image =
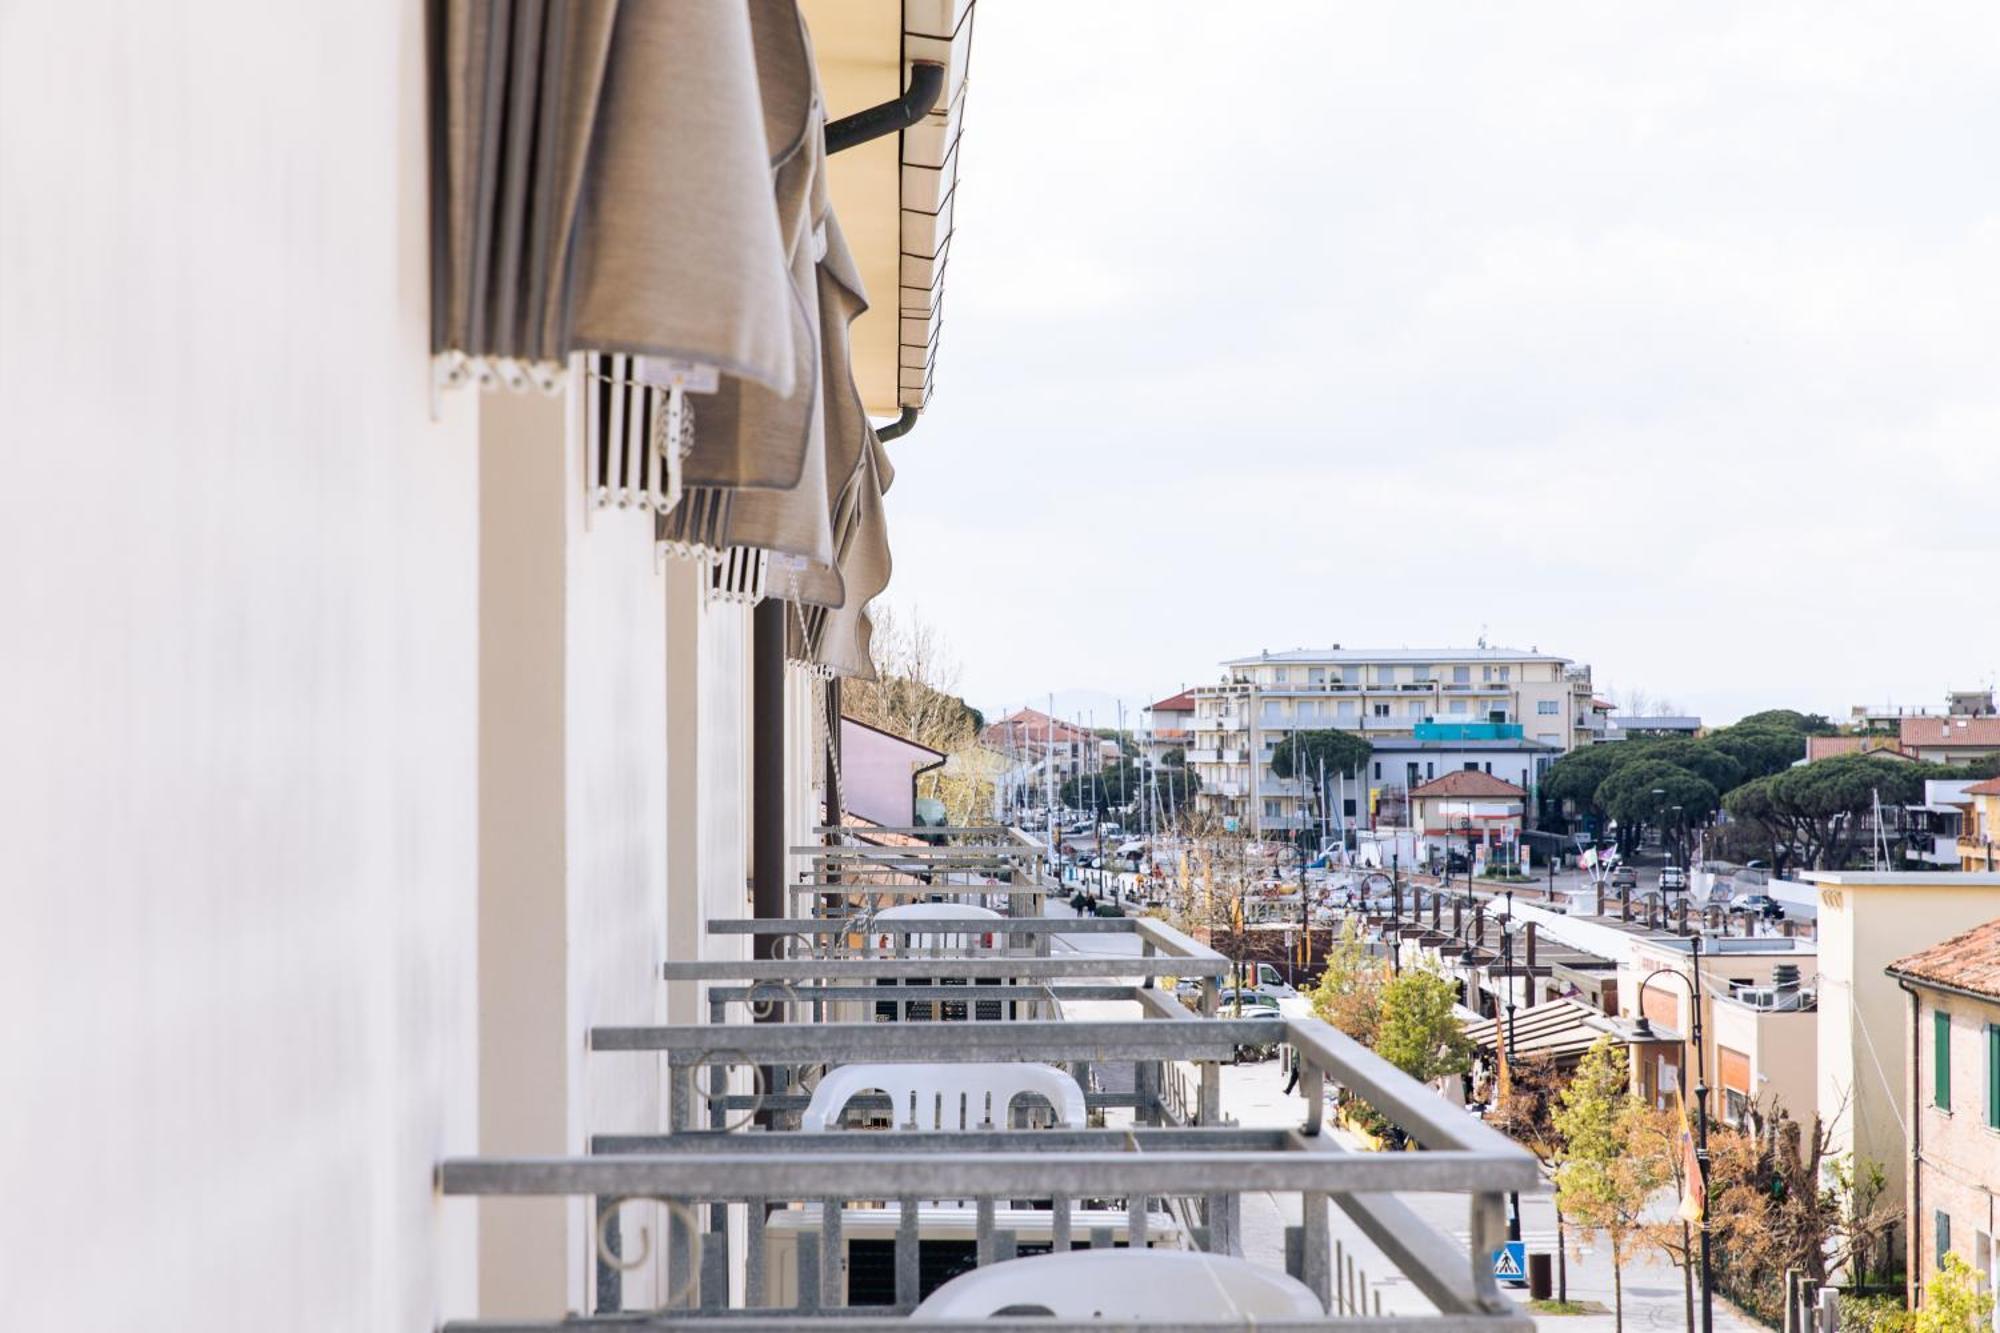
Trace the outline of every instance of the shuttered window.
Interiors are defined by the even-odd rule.
[[[1986,1081],[1987,1085],[1986,1108],[1987,1124],[1989,1128],[2000,1130],[2000,1024],[1989,1024],[1986,1029]]]
[[[1934,1105],[1940,1109],[1951,1110],[1950,1028],[1949,1014],[1942,1009],[1934,1010]]]

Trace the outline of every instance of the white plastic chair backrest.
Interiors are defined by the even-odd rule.
[[[912,1318],[990,1319],[1003,1311],[1024,1314],[1046,1313],[1059,1320],[1191,1320],[1254,1317],[1325,1317],[1326,1312],[1309,1288],[1284,1273],[1229,1256],[1183,1251],[1116,1249],[1062,1252],[1000,1262],[973,1270],[942,1284],[914,1310]]]
[[[1084,1128],[1087,1117],[1085,1096],[1074,1078],[1051,1065],[1032,1063],[916,1063],[908,1064],[851,1064],[826,1070],[801,1117],[801,1130],[820,1133],[838,1127],[844,1107],[858,1094],[876,1090],[891,1097],[896,1127],[949,1131],[1009,1128],[1012,1101],[1021,1094],[1038,1094],[1054,1108],[1059,1125],[1072,1128]]]
[[[999,920],[1002,913],[985,907],[952,903],[918,902],[893,906],[874,913],[873,920],[877,923],[905,922],[925,919],[986,920]],[[911,933],[907,938],[907,944],[914,948],[991,946],[993,936],[987,935],[982,941],[958,932],[934,932],[926,934]],[[893,936],[885,935],[880,942],[880,947],[889,948],[897,942]]]

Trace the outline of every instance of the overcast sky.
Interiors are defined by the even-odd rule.
[[[1296,646],[1536,645],[1593,665],[1600,687],[1663,696],[1716,722],[1777,704],[1840,712],[1860,701],[1939,705],[1944,689],[1992,682],[2000,651],[2000,5],[1257,4],[987,0],[979,6],[935,396],[920,426],[895,448],[893,603],[935,622],[962,663],[964,693],[988,709],[1075,690],[1140,699],[1215,679],[1220,658]]]

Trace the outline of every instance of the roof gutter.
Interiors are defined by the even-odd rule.
[[[944,65],[928,62],[913,62],[908,84],[902,96],[828,123],[825,133],[826,152],[831,155],[912,127],[934,108],[944,87],[945,71]],[[895,422],[877,429],[877,438],[885,442],[906,435],[915,424],[919,413],[915,408],[904,406]]]

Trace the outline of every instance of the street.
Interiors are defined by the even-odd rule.
[[[1332,1211],[1331,1233],[1339,1274],[1347,1261],[1354,1265],[1362,1304],[1372,1314],[1377,1299],[1384,1314],[1435,1314],[1432,1304],[1395,1270],[1338,1207]],[[1286,1095],[1280,1062],[1274,1059],[1222,1068],[1222,1106],[1225,1117],[1250,1127],[1295,1126],[1302,1120],[1302,1104],[1296,1092]],[[1537,1321],[1571,1333],[1606,1333],[1614,1327],[1612,1266],[1609,1247],[1597,1236],[1572,1236],[1567,1272],[1568,1299],[1601,1305],[1604,1312],[1569,1316],[1537,1315]],[[1661,1256],[1629,1257],[1625,1268],[1624,1311],[1628,1327],[1665,1330],[1687,1328],[1685,1294],[1680,1272]],[[1298,1196],[1266,1193],[1243,1197],[1244,1254],[1251,1261],[1283,1269],[1286,1226],[1300,1223]],[[1413,1194],[1400,1196],[1426,1223],[1462,1245],[1468,1241],[1468,1218],[1463,1195]],[[1557,1230],[1551,1192],[1521,1197],[1522,1237],[1530,1254],[1555,1252]],[[1126,936],[1057,936],[1058,951],[1136,953],[1137,940]],[[1715,1328],[1730,1333],[1761,1329],[1718,1297],[1714,1307]],[[1064,1010],[1075,1017],[1127,1017],[1123,1002],[1069,1003]],[[1331,1125],[1328,1132],[1350,1150],[1364,1150],[1359,1138]],[[1051,900],[1044,909],[1050,917],[1074,916],[1066,901]],[[1513,1299],[1526,1304],[1526,1287],[1502,1287]]]

